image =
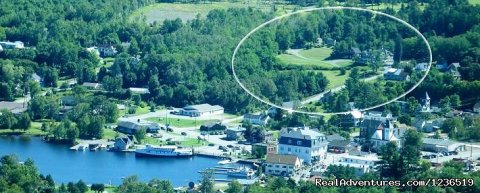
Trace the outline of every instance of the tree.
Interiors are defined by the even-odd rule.
[[[146,129],[144,128],[140,128],[142,129],[138,129],[135,133],[134,136],[135,134],[136,141],[137,139],[139,143],[143,143],[141,142],[145,139],[146,135]]]
[[[228,187],[226,191],[228,193],[242,193],[243,191],[243,186],[236,180],[233,181],[228,184]]]
[[[5,109],[4,109],[0,111],[0,129],[14,129],[14,127],[17,123],[17,119],[15,118],[14,114],[9,111]]]
[[[118,77],[119,76],[111,77],[107,75],[107,76],[104,77],[103,80],[102,84],[104,89],[107,91],[112,92],[119,92],[122,88],[122,78]]]
[[[99,193],[103,192],[105,189],[105,185],[103,184],[92,184],[90,188],[91,190]]]
[[[140,47],[139,49],[138,43],[135,38],[131,38],[131,40],[130,45],[128,49],[128,53],[131,55],[135,55],[139,53],[140,51]]]
[[[207,170],[203,172],[202,175],[200,182],[201,183],[200,188],[199,188],[202,193],[212,193],[214,192],[213,187],[214,189],[213,178],[213,170]]]
[[[16,126],[17,128],[25,130],[25,131],[30,128],[31,122],[31,121],[30,117],[28,113],[25,112],[21,114],[18,119],[17,126]]]

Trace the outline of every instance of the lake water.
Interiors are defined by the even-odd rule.
[[[0,138],[0,156],[11,154],[16,154],[23,161],[28,158],[32,159],[39,170],[44,175],[51,174],[56,183],[60,183],[75,182],[81,179],[88,184],[97,183],[101,183],[117,185],[121,183],[123,177],[137,175],[140,180],[146,182],[152,179],[165,179],[170,181],[174,187],[181,186],[185,186],[191,181],[197,183],[201,176],[198,171],[211,167],[217,166],[219,159],[197,156],[190,158],[137,158],[134,153],[113,152],[103,151],[92,152],[88,151],[71,151],[68,146],[55,144],[46,143],[37,137],[22,137],[4,136]]]

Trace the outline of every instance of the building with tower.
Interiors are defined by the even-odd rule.
[[[431,112],[430,102],[431,100],[427,92],[425,94],[425,98],[422,99],[422,101],[421,112]]]

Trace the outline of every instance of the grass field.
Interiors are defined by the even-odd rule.
[[[46,133],[40,130],[42,123],[40,122],[33,121],[29,129],[25,131],[21,129],[17,129],[13,130],[9,129],[1,129],[0,131],[0,135],[25,135],[38,136],[46,134]]]
[[[330,89],[344,84],[346,79],[347,79],[349,72],[348,70],[344,75],[340,75],[340,71],[336,70],[334,71],[321,71],[326,78],[330,81],[327,87],[327,89]]]
[[[218,122],[219,120],[214,119],[210,120],[199,120],[189,119],[171,118],[167,118],[167,120],[166,122],[170,124],[171,126],[176,127],[182,128],[189,127],[199,127],[203,124],[210,123]],[[150,117],[152,118],[147,118],[148,121],[156,122],[159,123],[164,124],[165,122],[165,118]]]
[[[480,0],[468,0],[469,3],[475,5],[479,5],[480,4]]]
[[[282,54],[278,56],[277,56],[280,60],[281,61],[287,64],[306,65],[313,65],[322,67],[326,68],[330,68],[337,67],[337,66],[342,67],[350,65],[352,62],[349,60],[344,60],[337,62],[330,61],[326,60],[331,54],[332,53],[332,49],[328,48],[312,48],[314,49],[303,50],[299,50],[298,55],[288,54]],[[333,64],[331,63],[335,63],[335,65]]]
[[[131,20],[140,19],[145,15],[147,23],[159,22],[163,22],[163,20],[180,18],[183,22],[195,18],[199,14],[203,17],[207,15],[209,11],[216,9],[225,9],[237,7],[248,7],[248,4],[241,3],[219,2],[214,2],[210,3],[187,4],[173,3],[158,3],[138,9],[130,16]]]

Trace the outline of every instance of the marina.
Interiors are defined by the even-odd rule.
[[[152,179],[159,179],[170,180],[173,186],[185,186],[191,181],[198,183],[201,176],[198,171],[217,166],[220,159],[214,157],[204,156],[193,156],[182,159],[165,157],[160,159],[139,158],[133,153],[102,151],[98,148],[99,151],[89,151],[88,145],[82,144],[74,146],[79,151],[72,151],[68,146],[56,144],[47,143],[38,137],[14,136],[2,136],[0,139],[0,156],[15,154],[24,162],[27,158],[32,159],[38,168],[40,173],[45,175],[52,174],[56,183],[61,183],[76,182],[81,179],[87,184],[100,183],[116,185],[120,184],[123,178],[134,175],[138,176],[139,180],[146,182]],[[228,176],[219,175],[215,178],[228,178]]]

